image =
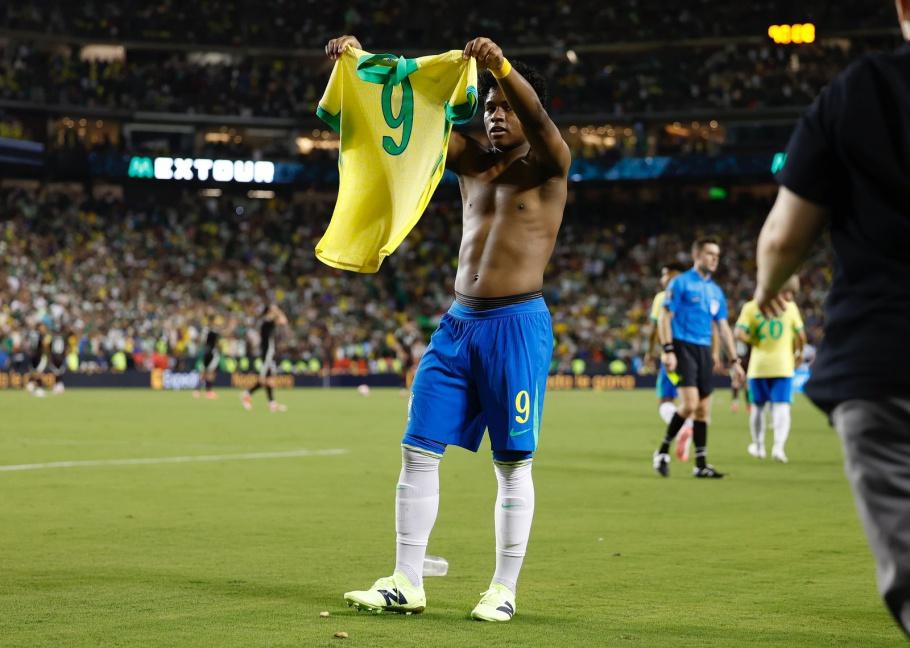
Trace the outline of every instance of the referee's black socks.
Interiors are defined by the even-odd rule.
[[[706,449],[707,441],[707,422],[695,420],[693,423],[693,442],[695,449],[695,459],[697,468],[703,468],[707,465],[707,461],[706,457],[707,453]]]
[[[682,417],[677,413],[674,414],[667,427],[666,436],[662,444],[661,444],[659,452],[663,454],[669,453],[671,443],[685,423],[686,419]]]

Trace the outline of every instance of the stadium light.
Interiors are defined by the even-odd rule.
[[[797,24],[771,25],[768,29],[768,35],[775,43],[780,45],[793,44],[810,44],[815,42],[816,38],[816,26],[812,23],[805,23],[803,24]]]

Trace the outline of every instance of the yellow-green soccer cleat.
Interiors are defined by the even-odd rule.
[[[515,595],[507,586],[494,582],[487,591],[483,593],[480,601],[471,613],[471,617],[476,620],[496,622],[505,622],[510,620],[516,611],[515,602]]]
[[[344,594],[344,599],[349,606],[359,610],[376,613],[389,612],[407,614],[417,614],[423,612],[426,606],[426,596],[423,588],[412,585],[408,578],[402,572],[396,572],[391,576],[378,579],[368,591],[352,591]]]

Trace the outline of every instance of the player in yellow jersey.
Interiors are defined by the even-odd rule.
[[[486,138],[481,141],[454,131],[449,139],[445,166],[458,175],[463,202],[463,232],[455,281],[455,303],[443,318],[421,360],[413,384],[407,430],[402,441],[402,467],[396,492],[397,561],[393,575],[378,580],[370,589],[345,593],[348,604],[371,611],[421,612],[427,604],[422,581],[423,561],[439,505],[439,463],[448,444],[476,451],[488,429],[498,487],[494,513],[496,567],[490,586],[470,615],[480,621],[509,621],[516,611],[515,590],[530,533],[535,501],[531,470],[533,453],[537,447],[553,337],[549,312],[542,296],[543,274],[553,250],[565,207],[570,156],[567,144],[546,111],[546,87],[543,78],[518,62],[513,66],[493,41],[478,37],[464,46],[463,57],[474,58],[482,71],[478,92]],[[356,38],[346,36],[331,41],[325,51],[335,59],[349,46],[360,48]]]
[[[652,329],[649,341],[648,355],[656,360],[659,365],[659,369],[656,384],[656,389],[659,402],[658,413],[661,419],[668,425],[677,410],[676,401],[678,394],[677,385],[680,379],[676,372],[669,374],[660,359],[661,351],[659,347],[658,325],[666,294],[666,289],[670,281],[686,269],[681,263],[671,262],[661,266],[660,282],[663,290],[657,293],[653,299],[650,314]],[[676,438],[676,456],[682,462],[688,461],[693,429],[692,419],[688,419]]]
[[[752,407],[750,414],[750,425],[752,441],[748,448],[749,455],[763,460],[766,456],[764,440],[765,430],[763,412],[770,405],[774,439],[771,458],[786,464],[785,444],[789,435],[791,422],[792,385],[794,369],[799,363],[806,340],[800,313],[793,299],[799,285],[798,278],[793,275],[782,289],[781,294],[786,302],[786,307],[781,315],[768,320],[762,313],[753,299],[744,305],[736,325],[736,337],[751,346],[752,352],[747,375]]]

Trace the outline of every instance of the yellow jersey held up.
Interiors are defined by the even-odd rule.
[[[317,115],[340,135],[339,169],[340,179],[338,196],[330,225],[316,247],[316,256],[325,264],[341,269],[366,273],[377,272],[383,259],[394,251],[418,221],[426,207],[445,170],[445,158],[452,125],[471,121],[477,107],[477,72],[475,59],[464,60],[460,50],[412,59],[389,54],[371,54],[349,46],[335,63],[328,85],[317,109]]]

